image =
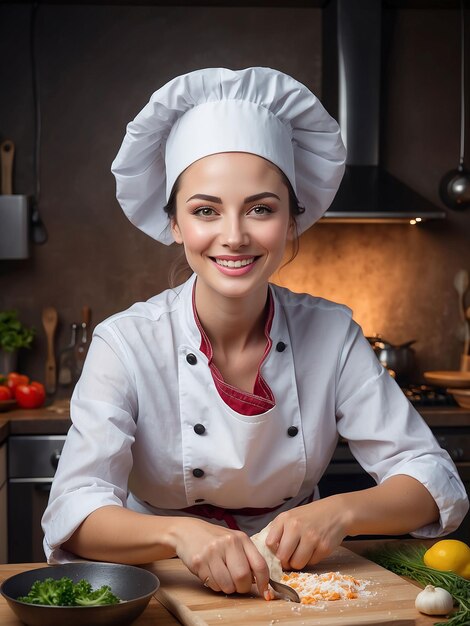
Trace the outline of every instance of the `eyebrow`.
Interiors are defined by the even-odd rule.
[[[265,198],[275,198],[280,200],[279,196],[271,192],[262,192],[254,195],[249,196],[244,199],[244,203],[247,203],[259,200]],[[188,202],[194,199],[198,199],[212,202],[222,204],[222,199],[218,197],[204,194],[196,194],[187,199],[187,203]]]

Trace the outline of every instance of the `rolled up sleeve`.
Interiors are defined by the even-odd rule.
[[[396,475],[409,475],[421,483],[433,497],[439,509],[440,515],[439,522],[414,530],[411,535],[422,538],[443,536],[458,528],[469,508],[468,497],[454,463],[446,451],[440,447],[432,432],[419,414],[409,402],[397,384],[379,362],[357,324],[352,321],[338,366],[336,414],[338,433],[348,441],[351,452],[363,468],[379,484]]]
[[[61,549],[61,545],[70,537],[91,512],[101,507],[109,505],[125,506],[127,498],[127,484],[132,465],[132,448],[136,427],[137,401],[132,378],[127,372],[118,339],[107,329],[94,334],[85,363],[82,375],[74,391],[71,402],[71,413],[72,425],[68,433],[52,486],[48,505],[41,522],[45,533],[44,547],[48,563],[72,561],[74,556]]]

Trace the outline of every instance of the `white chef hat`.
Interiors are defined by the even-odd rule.
[[[202,157],[223,152],[247,152],[263,157],[278,166],[289,180],[305,212],[297,217],[298,232],[302,233],[321,217],[333,200],[344,174],[345,152],[338,125],[311,91],[290,76],[270,68],[252,67],[236,71],[223,68],[207,68],[176,77],[154,93],[149,102],[127,127],[126,135],[111,168],[117,183],[117,198],[125,214],[133,224],[156,240],[166,244],[173,242],[168,216],[163,209],[167,202],[176,179],[191,164]]]

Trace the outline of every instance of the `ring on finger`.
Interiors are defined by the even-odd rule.
[[[205,587],[209,587],[208,582],[210,579],[209,575],[208,577],[206,577],[203,583],[204,588]]]

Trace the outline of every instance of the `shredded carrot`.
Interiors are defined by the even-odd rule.
[[[344,575],[337,572],[328,572],[321,574],[316,574],[300,572],[288,572],[282,577],[281,581],[295,589],[299,594],[302,604],[313,605],[320,601],[337,601],[343,599],[354,599],[358,598],[368,581],[361,581],[349,575]]]

